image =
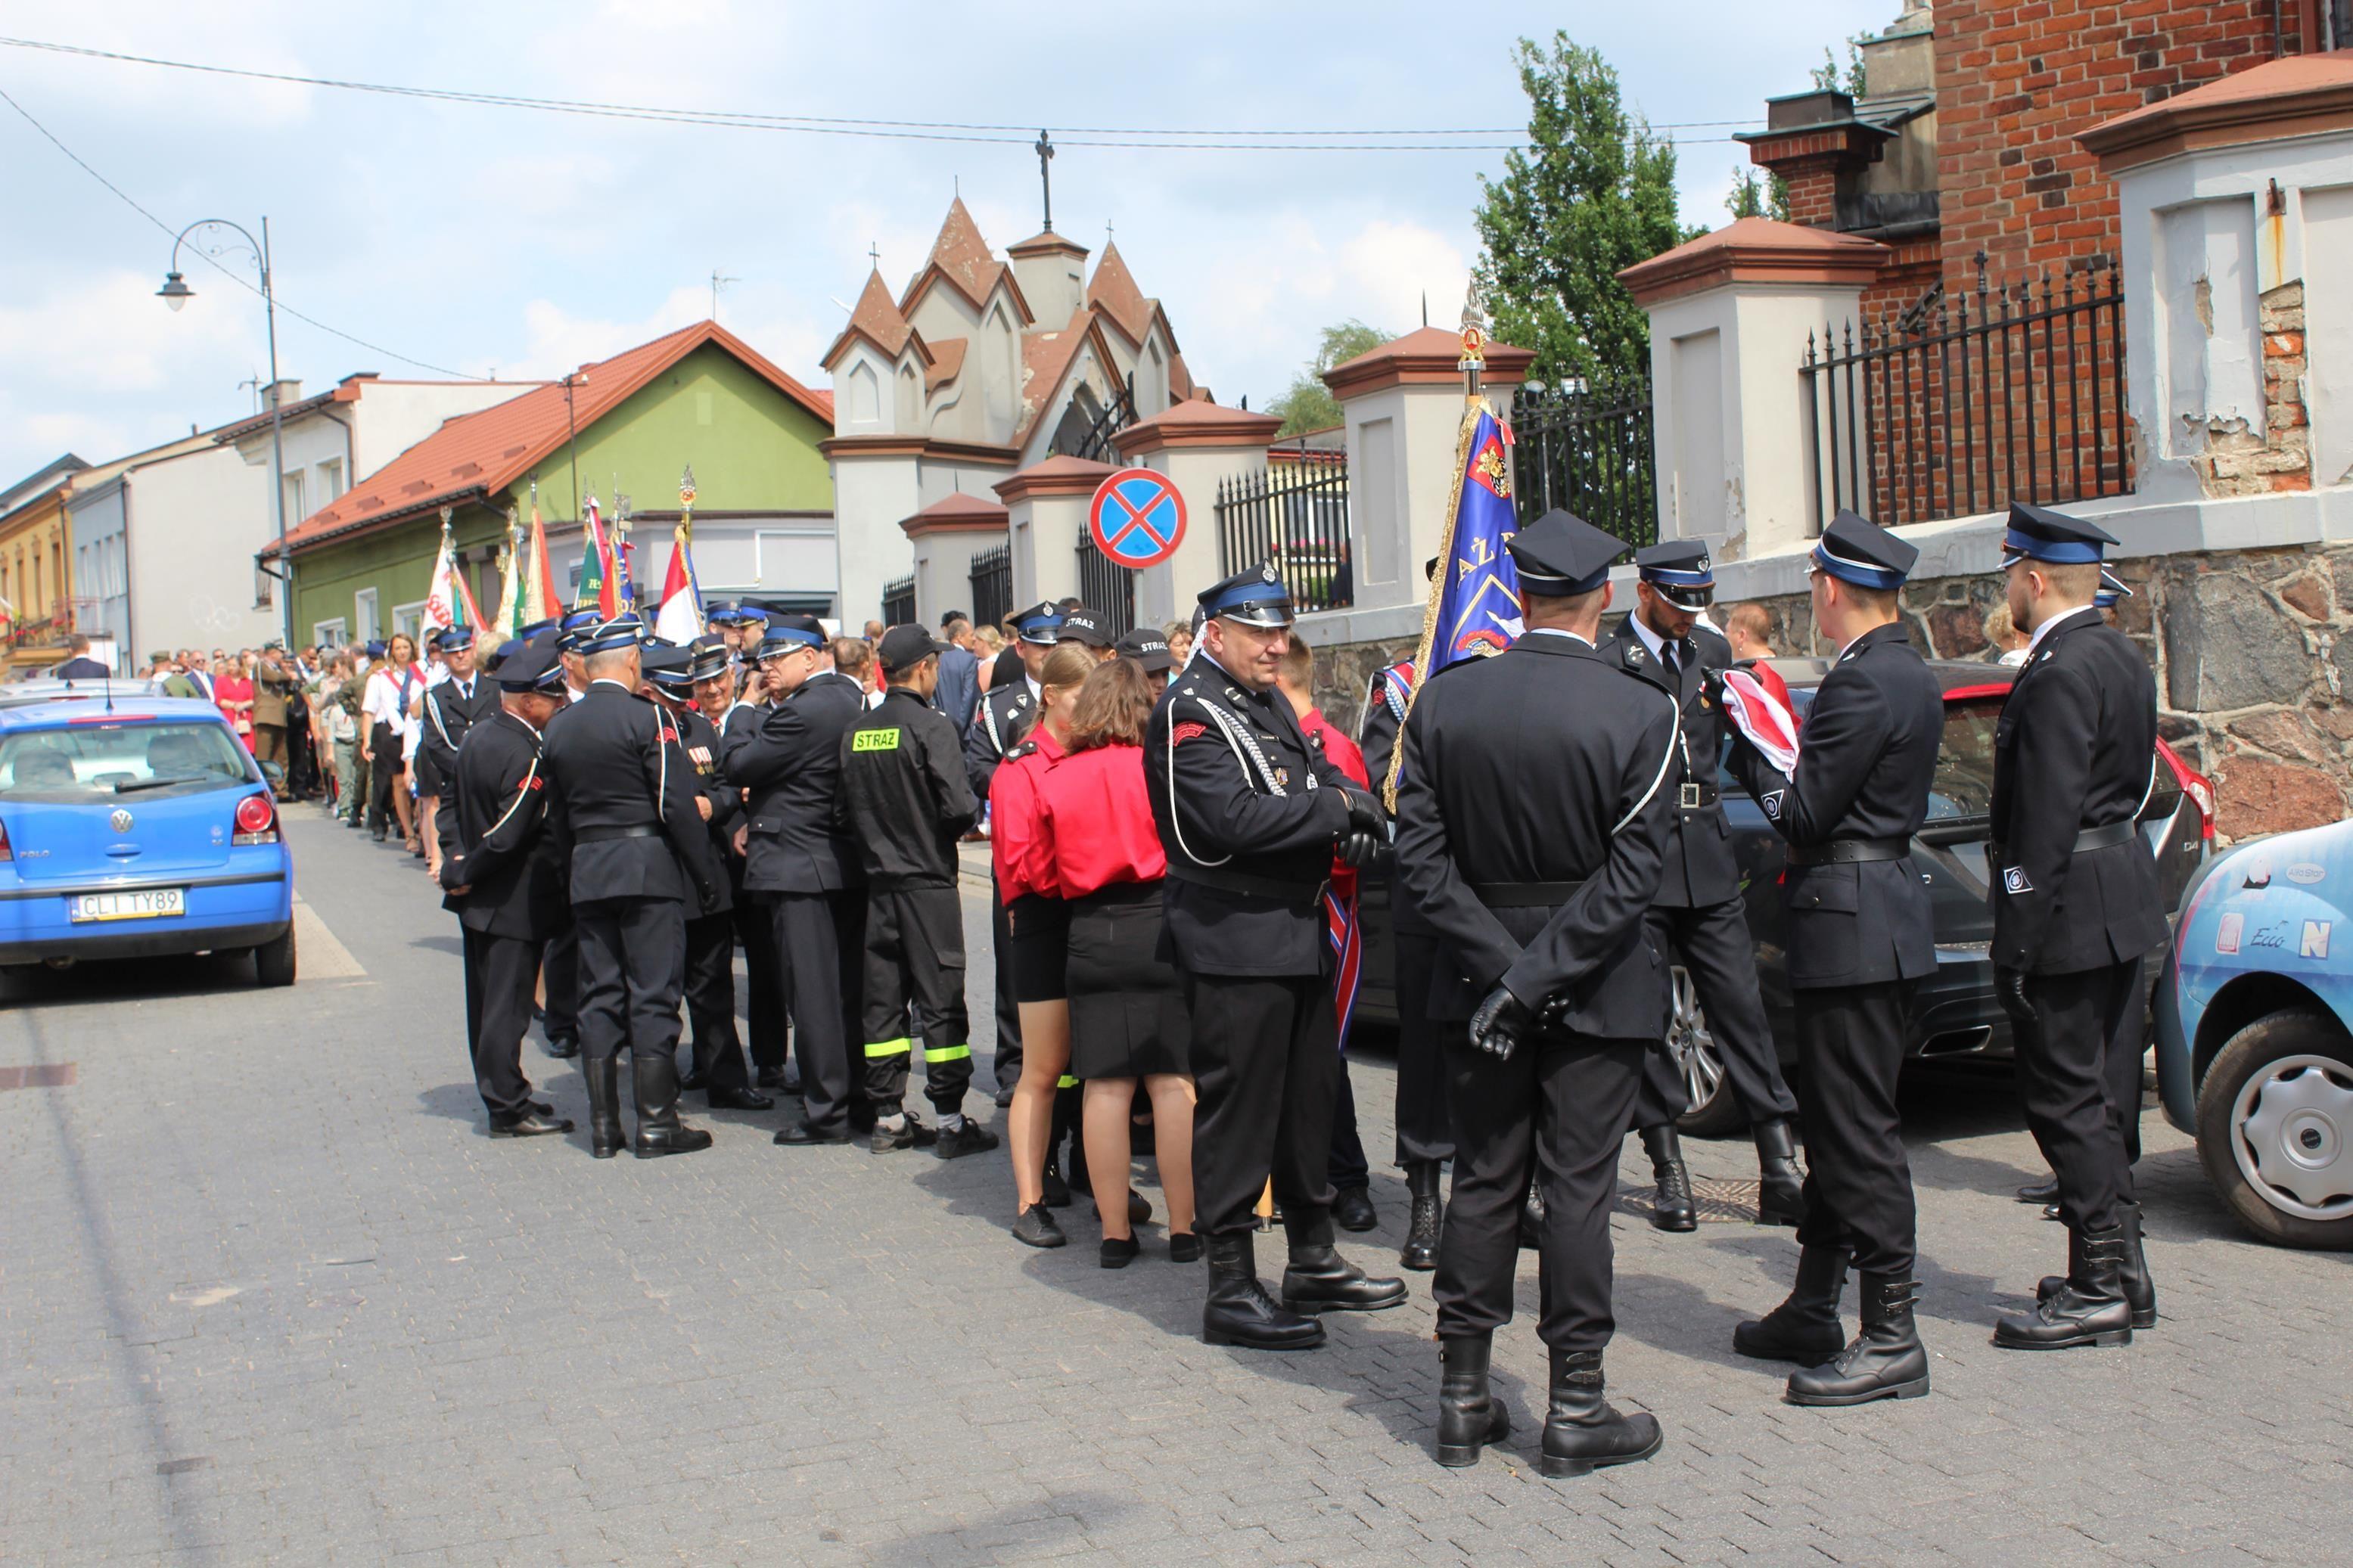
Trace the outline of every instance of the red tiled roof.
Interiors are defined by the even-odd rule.
[[[955,377],[962,366],[968,348],[968,340],[962,336],[925,342],[933,359],[926,371],[924,385],[927,394],[936,389],[940,384]]]
[[[1008,526],[1008,511],[1004,504],[976,496],[957,491],[918,510],[901,521],[902,530],[912,536],[925,531],[946,531],[1003,530]]]
[[[1746,217],[1619,271],[1617,277],[1640,303],[1648,304],[1725,281],[1776,280],[1797,284],[1871,281],[1889,253],[1884,246],[1865,237],[1757,216]]]
[[[1131,341],[1141,345],[1155,313],[1155,306],[1144,296],[1113,243],[1107,241],[1103,256],[1089,284],[1086,297],[1089,304],[1102,306]]]
[[[1081,305],[1065,326],[1058,331],[1025,332],[1022,339],[1023,382],[1019,391],[1021,410],[1013,442],[1021,446],[1037,420],[1052,401],[1082,346],[1092,333],[1096,339],[1098,358],[1108,375],[1113,365],[1092,306]]]
[[[977,309],[983,306],[1005,270],[1004,264],[995,259],[970,214],[958,196],[953,202],[923,268],[919,272],[898,304],[902,314],[911,311],[934,269],[954,285]]]
[[[821,368],[831,369],[852,337],[863,337],[875,345],[886,357],[895,360],[913,335],[913,329],[885,287],[878,269],[871,270],[846,327],[820,361]]]
[[[694,350],[713,343],[749,366],[830,429],[832,406],[714,321],[703,321],[583,369],[585,379],[575,381],[572,418],[568,419],[565,387],[547,383],[501,404],[451,419],[333,503],[314,512],[290,532],[288,543],[294,549],[478,495],[488,497],[507,489],[566,439],[573,422],[585,430]]]

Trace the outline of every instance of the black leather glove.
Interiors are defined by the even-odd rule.
[[[2026,975],[2023,970],[1997,966],[1994,974],[1994,992],[1999,1004],[2016,1026],[2031,1026],[2035,1019],[2034,1010],[2026,994]]]
[[[1358,829],[1348,833],[1336,842],[1336,853],[1345,865],[1360,869],[1371,865],[1378,854],[1382,842],[1378,836]]]
[[[1469,1035],[1472,1046],[1502,1060],[1508,1060],[1525,1034],[1535,1024],[1533,1014],[1507,988],[1498,984],[1479,1005],[1470,1021]]]
[[[1387,819],[1376,797],[1367,792],[1351,787],[1344,792],[1349,812],[1349,831],[1353,833],[1366,833],[1377,838],[1386,837]]]

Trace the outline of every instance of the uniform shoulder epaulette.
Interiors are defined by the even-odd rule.
[[[1015,761],[1034,753],[1039,749],[1035,740],[1026,739],[1004,753],[1004,760],[1008,762]]]

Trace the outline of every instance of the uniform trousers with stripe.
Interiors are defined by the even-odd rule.
[[[1613,1336],[1614,1254],[1609,1226],[1620,1152],[1632,1117],[1645,1043],[1604,1039],[1547,1026],[1535,1032],[1504,1059],[1472,1047],[1461,1033],[1445,1046],[1456,1153],[1433,1289],[1437,1331],[1442,1338],[1492,1332],[1512,1320],[1521,1211],[1533,1176],[1543,1194],[1546,1216],[1539,1237],[1539,1337],[1555,1351],[1601,1351]]]
[[[1905,1052],[1913,982],[1893,981],[1861,985],[1795,989],[1792,999],[1799,1071],[1798,1097],[1808,1168],[1802,1190],[1804,1212],[1797,1235],[1800,1244],[1849,1250],[1857,1271],[1911,1280],[1916,1264],[1916,1206],[1895,1100]]]
[[[913,1051],[919,1042],[924,1056],[926,1098],[941,1114],[960,1113],[972,1076],[969,1023],[965,994],[965,959],[960,897],[955,888],[871,888],[867,901],[863,978],[864,1081],[877,1116],[897,1115],[903,1102]]]
[[[863,1102],[862,1084],[853,1084],[849,1043],[855,1037],[865,900],[860,889],[815,893],[768,893],[757,895],[767,901],[782,989],[793,1023],[792,1044],[798,1059],[805,1124],[824,1131],[840,1130],[854,1100]]]
[[[685,929],[684,997],[692,1029],[692,1074],[709,1089],[746,1089],[751,1082],[735,1022],[733,968],[734,924],[732,911],[723,910],[690,919]]]
[[[1255,1205],[1270,1179],[1289,1226],[1309,1227],[1324,1219],[1334,1194],[1327,1166],[1339,1061],[1332,982],[1322,975],[1258,977],[1185,973],[1183,977],[1192,1032],[1188,1047],[1197,1087],[1193,1147],[1198,1233],[1209,1236],[1240,1234],[1256,1229]]]
[[[498,936],[461,925],[463,969],[469,1042],[478,1089],[487,1111],[493,1117],[518,1115],[528,1108],[530,1085],[521,1068],[521,1043],[531,1018],[534,984],[542,962],[543,941]]]
[[[581,1051],[587,1060],[613,1058],[626,1045],[633,1054],[673,1060],[681,1031],[680,1006],[683,981],[686,935],[685,906],[677,900],[630,897],[581,901],[575,906],[579,952],[580,988],[578,1008]]]

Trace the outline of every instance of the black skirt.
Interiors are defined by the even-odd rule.
[[[1189,1023],[1178,976],[1172,966],[1156,956],[1163,925],[1162,885],[1120,883],[1071,902],[1068,974],[1071,1015],[1071,1073],[1081,1079],[1136,1078],[1158,1074],[1188,1075]]]
[[[1024,894],[1008,902],[1008,913],[1013,934],[1011,955],[1014,994],[1017,1003],[1042,1003],[1064,1000],[1068,994],[1065,975],[1071,909],[1062,900],[1039,894]]]

